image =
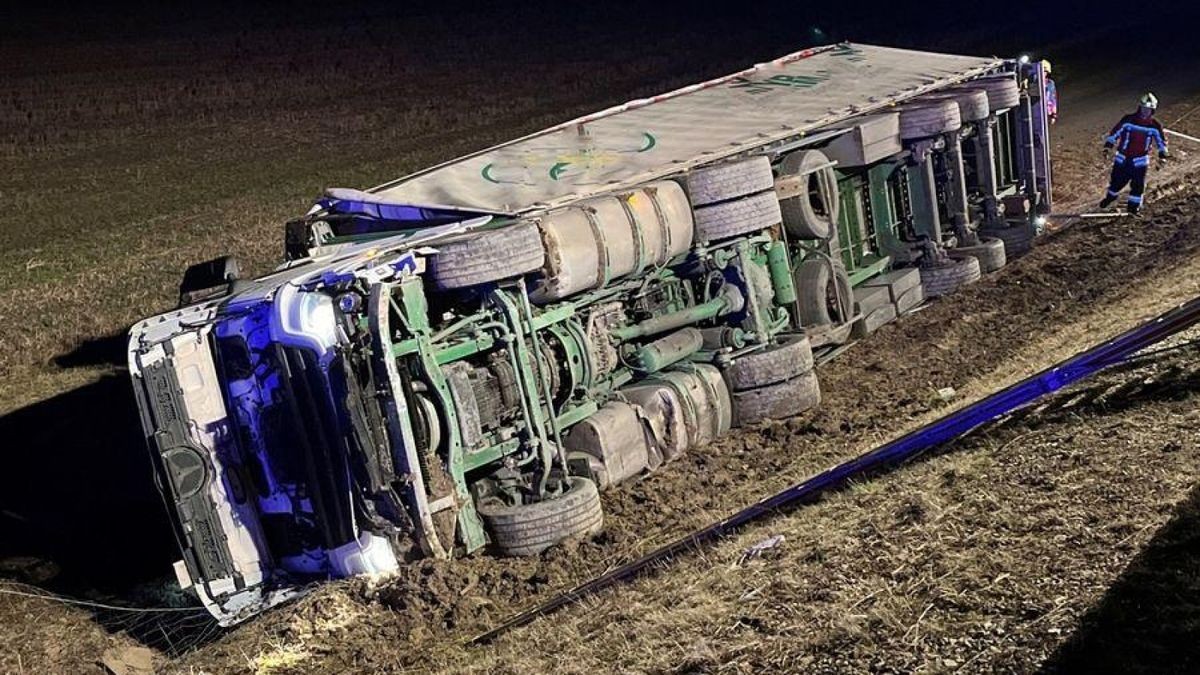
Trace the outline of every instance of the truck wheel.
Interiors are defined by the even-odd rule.
[[[808,188],[806,194],[780,201],[783,224],[789,235],[803,239],[826,240],[833,235],[839,215],[839,197],[836,175],[826,155],[818,150],[807,150],[793,153],[785,157],[782,163],[781,170],[784,175],[808,175]]]
[[[737,199],[695,209],[695,229],[697,240],[703,242],[722,240],[748,233],[761,231],[778,225],[782,219],[779,203],[773,191],[768,191]]]
[[[691,171],[687,176],[687,185],[691,204],[696,207],[708,205],[773,189],[774,179],[769,158],[762,156],[755,156],[747,159],[698,168]]]
[[[1036,232],[1032,226],[1024,224],[1001,228],[989,228],[980,230],[979,235],[998,239],[1003,242],[1007,259],[1014,259],[1028,252],[1033,248]]]
[[[958,106],[960,119],[964,122],[973,122],[987,119],[990,113],[987,92],[981,89],[962,88],[945,90],[919,98],[919,102],[946,100],[951,100]]]
[[[931,137],[957,130],[962,126],[958,104],[951,100],[940,100],[931,102],[906,105],[900,109],[900,136],[902,140],[913,140]]]
[[[819,384],[815,370],[808,372],[783,382],[744,391],[736,391],[732,393],[735,422],[735,426],[743,426],[760,422],[769,419],[783,419],[797,415],[819,405],[821,398]]]
[[[846,323],[852,315],[853,291],[847,274],[841,266],[820,258],[811,258],[803,261],[794,274],[799,303],[799,316],[802,326],[839,325]]]
[[[584,477],[573,476],[568,479],[568,488],[562,495],[523,505],[508,505],[495,498],[480,500],[477,509],[491,533],[493,543],[502,554],[510,556],[533,556],[569,537],[590,535],[599,531],[602,525],[603,517],[598,490],[594,482]]]
[[[950,293],[962,286],[977,281],[981,278],[981,270],[979,260],[972,256],[967,256],[958,260],[951,259],[948,263],[934,266],[920,268],[920,273],[926,297],[939,297]]]
[[[946,251],[950,257],[956,259],[962,259],[968,256],[975,257],[979,262],[982,273],[990,273],[1003,267],[1007,262],[1004,243],[1001,239],[986,237],[980,237],[980,244],[971,246],[962,246]]]
[[[804,335],[789,335],[780,339],[778,343],[735,359],[724,372],[729,387],[735,391],[746,390],[778,383],[795,377],[811,370],[813,366],[813,355],[808,337]]]
[[[987,92],[990,112],[995,113],[1016,107],[1020,102],[1020,89],[1015,79],[1011,76],[986,78],[969,82],[964,86],[976,89],[982,89]]]
[[[518,276],[540,269],[544,262],[544,251],[539,231],[534,223],[520,223],[515,225],[498,229],[474,233],[459,239],[436,245],[437,253],[430,258],[430,272],[432,278],[440,289],[456,289]]]

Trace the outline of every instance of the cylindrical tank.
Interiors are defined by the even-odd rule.
[[[563,439],[564,446],[570,451],[584,453],[594,460],[589,462],[601,489],[619,483],[647,469],[649,460],[649,449],[642,425],[635,410],[630,404],[620,401],[611,401],[589,417],[575,425]]]
[[[717,368],[706,364],[696,364],[686,370],[672,370],[661,373],[655,377],[671,385],[686,402],[684,408],[689,440],[688,446],[693,447],[709,443],[728,432],[732,424],[732,404],[728,387]]]
[[[678,391],[672,385],[660,381],[644,380],[619,390],[622,399],[640,408],[640,415],[648,427],[650,446],[648,468],[653,472],[663,463],[675,459],[686,451],[690,442],[685,406]]]
[[[732,405],[728,386],[717,368],[706,364],[695,364],[685,368],[667,371],[620,389],[622,400],[640,407],[641,417],[647,425],[650,437],[650,469],[655,470],[661,462],[670,461],[682,454],[689,448],[709,443],[728,432],[732,421]]]
[[[693,327],[686,327],[648,344],[638,350],[635,357],[643,370],[651,373],[659,371],[683,359],[700,350],[703,345],[703,338],[701,332]]]
[[[616,279],[664,264],[687,251],[692,242],[694,225],[689,201],[681,186],[673,181],[659,181],[624,194],[587,200],[547,214],[540,225],[546,252],[543,278],[530,295],[535,302],[558,300],[579,292],[599,288]]]

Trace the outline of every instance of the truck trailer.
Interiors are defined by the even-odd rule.
[[[285,261],[266,277],[244,280],[230,257],[202,263],[185,271],[178,308],[135,324],[129,335],[129,366],[151,456],[182,554],[175,575],[223,625],[233,624],[302,592],[318,579],[387,573],[414,559],[474,554],[535,555],[567,538],[591,536],[603,527],[602,490],[668,466],[682,454],[740,427],[801,414],[821,402],[815,360],[1028,251],[1052,202],[1041,64],[844,43],[808,49],[733,74],[588,115],[367,190],[332,188],[285,228]]]

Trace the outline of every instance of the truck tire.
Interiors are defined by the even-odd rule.
[[[940,100],[935,102],[909,104],[900,108],[900,136],[902,140],[914,140],[932,137],[961,129],[962,123],[958,106],[953,100]]]
[[[781,338],[777,344],[770,345],[763,349],[737,358],[725,369],[724,374],[729,387],[736,392],[778,383],[795,377],[813,369],[813,355],[808,337],[804,335],[789,335]]]
[[[500,552],[509,556],[533,556],[569,537],[593,535],[602,527],[603,517],[598,490],[594,482],[584,477],[572,476],[568,478],[568,488],[562,495],[523,505],[508,505],[495,498],[481,500],[476,507],[491,535],[493,543]]]
[[[960,259],[969,256],[974,257],[979,261],[981,272],[985,274],[998,270],[1004,266],[1007,261],[1004,242],[998,238],[980,237],[980,244],[971,246],[962,246],[946,251],[951,258]]]
[[[783,224],[789,235],[803,239],[827,240],[832,236],[838,221],[840,204],[836,175],[826,155],[818,150],[805,150],[786,155],[781,168],[784,175],[809,175],[809,189],[806,194],[780,201]]]
[[[1002,228],[989,228],[980,230],[979,235],[998,239],[1003,242],[1007,259],[1014,259],[1028,252],[1033,248],[1036,235],[1034,228],[1026,223]]]
[[[688,173],[686,180],[690,199],[693,206],[698,207],[738,198],[772,189],[774,184],[774,178],[769,159],[763,155],[746,159],[697,168]]]
[[[986,91],[982,89],[962,88],[941,91],[919,98],[920,102],[930,101],[949,100],[953,101],[959,108],[959,116],[963,122],[972,122],[986,120],[990,115],[989,99]]]
[[[760,422],[770,419],[783,419],[797,415],[819,405],[821,398],[819,384],[815,370],[810,371],[786,381],[749,390],[732,392],[735,426],[743,426]]]
[[[819,258],[811,258],[803,261],[796,269],[794,276],[799,305],[799,316],[802,326],[840,325],[846,323],[853,313],[853,291],[846,271],[839,265],[832,265],[829,261]]]
[[[992,114],[1019,106],[1020,100],[1020,89],[1015,79],[1009,75],[1005,77],[997,77],[985,78],[966,83],[965,87],[981,89],[987,93],[989,108]]]
[[[779,203],[773,190],[737,199],[695,209],[695,230],[697,241],[706,242],[722,240],[748,233],[761,231],[778,225],[782,219]]]
[[[461,288],[518,276],[541,269],[544,262],[544,251],[539,231],[535,224],[526,222],[498,229],[474,233],[459,239],[436,245],[437,251],[430,259],[430,275],[438,287],[445,290]]]
[[[979,260],[972,256],[966,256],[961,259],[951,259],[948,263],[927,267],[921,267],[920,271],[925,297],[939,297],[950,293],[965,285],[978,281],[981,277],[981,270]]]

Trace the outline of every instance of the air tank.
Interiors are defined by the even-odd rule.
[[[540,223],[546,254],[543,276],[530,294],[535,303],[558,300],[583,291],[600,288],[612,281],[663,265],[687,251],[691,246],[694,226],[689,202],[681,186],[673,181],[659,181],[640,188],[613,196],[592,199],[546,214]]]

